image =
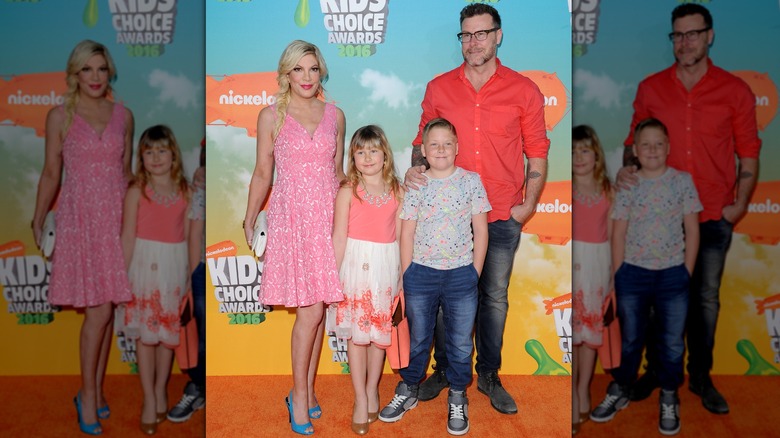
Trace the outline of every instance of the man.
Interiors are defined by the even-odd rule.
[[[478,390],[488,396],[493,407],[501,413],[512,414],[517,412],[516,402],[503,387],[497,373],[501,366],[501,353],[508,306],[507,292],[515,252],[519,244],[522,225],[534,212],[546,179],[549,142],[546,133],[544,118],[544,97],[531,80],[502,65],[496,56],[497,47],[502,41],[501,17],[494,7],[484,4],[472,4],[465,7],[460,14],[461,32],[457,35],[462,45],[463,65],[430,81],[422,103],[422,114],[417,137],[413,142],[412,167],[406,174],[407,186],[413,189],[424,182],[421,172],[425,163],[420,150],[423,128],[431,119],[442,117],[452,122],[459,133],[459,152],[455,165],[479,174],[486,189],[489,202],[494,208],[488,215],[489,242],[484,268],[479,281],[479,301],[475,327],[476,367],[478,375]],[[447,366],[444,350],[445,328],[440,316],[436,329],[435,372],[418,388],[413,388],[415,398],[430,400],[449,384],[444,373]],[[524,154],[528,161],[527,175],[524,171]]]
[[[630,133],[625,142],[624,162],[633,159],[630,147],[634,140],[632,133],[636,123],[651,116],[658,119],[668,126],[671,146],[668,162],[671,167],[691,173],[704,208],[699,217],[701,239],[694,271],[690,284],[690,299],[686,325],[688,356],[689,389],[701,397],[705,408],[717,415],[730,412],[726,400],[713,385],[710,375],[712,366],[716,324],[719,311],[719,288],[734,225],[745,215],[749,200],[757,182],[761,142],[758,138],[754,95],[745,82],[713,64],[708,55],[708,50],[714,39],[713,21],[709,11],[701,5],[691,3],[678,6],[672,13],[673,32],[669,34],[676,61],[674,65],[643,80],[638,87]],[[640,400],[647,397],[658,384],[657,376],[658,362],[652,343],[648,341],[648,370],[631,391],[631,400]],[[618,176],[619,184],[633,180],[632,171],[625,167]],[[621,394],[612,404],[617,405],[625,394]]]

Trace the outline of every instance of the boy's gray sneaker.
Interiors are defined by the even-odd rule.
[[[169,421],[176,423],[183,422],[189,419],[195,411],[203,408],[205,404],[205,398],[203,393],[197,386],[196,384],[190,381],[185,387],[182,397],[178,403],[168,412],[167,417]]]
[[[402,380],[397,386],[393,399],[382,410],[379,414],[379,420],[389,423],[399,421],[407,411],[417,406],[419,385],[406,385]]]
[[[627,387],[623,387],[613,380],[609,385],[607,390],[607,394],[604,400],[591,412],[590,417],[592,421],[601,423],[610,421],[615,415],[618,410],[621,410],[628,406],[629,402],[629,391]]]
[[[468,407],[468,400],[465,391],[454,391],[450,388],[448,396],[448,413],[447,430],[449,434],[458,436],[466,434],[469,430]]]
[[[419,388],[418,397],[420,401],[426,401],[431,400],[438,396],[442,390],[450,386],[445,374],[444,370],[435,369],[434,373],[421,384]]]
[[[680,431],[681,425],[679,415],[679,400],[677,391],[669,391],[661,389],[659,400],[660,407],[659,424],[659,432],[664,435],[675,435]]]

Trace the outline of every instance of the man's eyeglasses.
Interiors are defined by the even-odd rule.
[[[680,32],[672,32],[668,34],[670,41],[676,42],[680,42],[684,39],[693,42],[698,40],[701,33],[705,32],[711,29],[711,27],[707,27],[702,29],[696,30],[692,30],[684,33]]]
[[[491,29],[477,31],[473,33],[465,32],[458,33],[456,36],[461,43],[467,43],[471,41],[472,37],[476,38],[477,41],[482,41],[486,40],[489,33],[496,31],[500,29],[499,26]]]

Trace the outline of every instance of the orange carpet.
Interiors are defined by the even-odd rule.
[[[79,390],[80,380],[79,376],[27,376],[9,377],[0,377],[0,399],[2,403],[2,415],[0,415],[0,437],[84,437],[88,436],[79,431],[76,412],[72,399]],[[105,395],[111,409],[111,418],[101,421],[104,432],[102,436],[113,437],[139,437],[146,436],[139,429],[142,394],[138,375],[110,375],[106,377]],[[176,424],[166,421],[159,425],[156,436],[190,438],[204,436],[205,424],[204,410],[200,410],[194,413],[190,420]],[[168,385],[169,406],[173,406],[180,399],[184,386],[188,380],[187,376],[180,374],[173,374]]]
[[[569,376],[501,376],[502,384],[518,401],[519,414],[513,415],[500,414],[491,407],[488,398],[476,390],[476,380],[468,389],[470,426],[469,437],[530,437],[541,438],[570,436],[571,380]],[[284,400],[292,385],[291,375],[278,376],[249,376],[207,377],[208,399],[206,437],[273,437],[296,436],[291,432]],[[314,421],[315,437],[347,437],[356,436],[350,429],[353,395],[349,375],[322,375],[317,378],[316,386],[318,399],[323,410],[322,418]],[[396,437],[439,437],[448,436],[446,429],[447,408],[445,391],[438,398],[427,402],[421,402],[398,422],[391,424],[379,422],[371,424],[368,436],[387,438]],[[380,403],[384,406],[391,398],[400,377],[394,375],[384,375],[380,383]]]
[[[687,380],[679,390],[680,404],[681,432],[675,437],[684,438],[705,438],[759,437],[763,438],[780,437],[778,422],[780,415],[780,404],[777,399],[780,392],[780,376],[714,376],[713,381],[730,405],[730,413],[725,415],[716,415],[709,412],[702,406],[701,399],[687,389]],[[585,422],[577,438],[609,437],[656,438],[662,436],[658,430],[658,389],[650,397],[640,402],[631,402],[627,408],[619,412],[610,422],[603,423]],[[603,374],[596,374],[591,389],[594,408],[603,399],[610,377]]]

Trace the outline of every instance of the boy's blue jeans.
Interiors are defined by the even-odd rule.
[[[622,339],[621,365],[612,371],[612,376],[619,385],[631,385],[636,379],[641,361],[651,306],[654,310],[656,350],[660,360],[658,375],[662,389],[676,390],[683,380],[684,335],[688,305],[690,275],[684,264],[660,270],[650,270],[623,262],[615,274],[615,287],[617,302],[617,307]]]
[[[452,390],[461,391],[471,382],[472,376],[473,331],[477,308],[477,285],[479,278],[473,264],[449,270],[440,270],[412,263],[403,275],[403,283],[406,306],[406,312],[410,329],[410,359],[409,366],[400,370],[400,374],[407,385],[418,385],[423,379],[426,373],[438,310],[441,304],[444,319],[446,351],[448,366],[445,371]]]
[[[504,333],[508,311],[508,289],[516,252],[520,242],[522,225],[510,217],[508,220],[498,220],[488,224],[489,241],[483,269],[479,282],[479,302],[475,327],[475,343],[477,355],[475,368],[478,374],[485,374],[498,371],[502,364],[502,352]],[[437,370],[446,370],[448,366],[441,311],[436,328],[434,355]]]

